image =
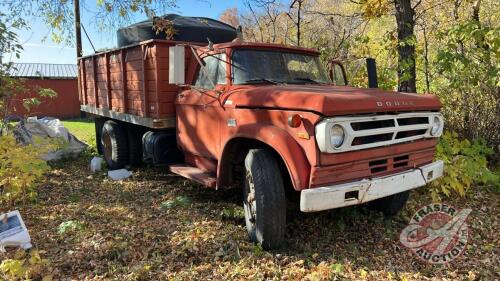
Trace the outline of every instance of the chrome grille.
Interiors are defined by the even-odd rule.
[[[364,116],[338,117],[329,118],[324,120],[316,127],[319,138],[325,135],[321,133],[322,129],[326,131],[334,125],[338,125],[342,126],[345,132],[345,138],[343,144],[337,148],[328,148],[325,152],[334,153],[378,147],[411,141],[425,138],[440,137],[431,135],[432,122],[436,116],[442,121],[442,117],[440,113],[434,112],[417,112],[415,113],[408,113]],[[325,143],[329,140],[317,140]]]

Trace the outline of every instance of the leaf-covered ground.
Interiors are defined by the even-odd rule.
[[[485,189],[477,188],[475,194],[467,199],[448,200],[447,203],[460,208],[469,207],[474,210],[468,221],[471,238],[464,255],[448,265],[435,266],[421,262],[398,242],[399,233],[409,221],[414,211],[431,200],[424,192],[414,192],[405,210],[394,218],[384,219],[381,215],[356,207],[311,214],[289,210],[286,244],[282,250],[266,252],[249,242],[244,223],[239,190],[217,191],[203,188],[192,182],[168,173],[159,168],[145,168],[133,170],[133,176],[125,181],[110,181],[103,173],[91,174],[88,167],[90,155],[85,155],[77,159],[57,163],[48,175],[47,182],[39,188],[37,202],[19,206],[35,247],[42,251],[41,255],[49,260],[52,273],[57,280],[261,280],[350,280],[491,280],[500,279],[499,240],[499,194]],[[4,207],[0,207],[0,212],[6,211]]]

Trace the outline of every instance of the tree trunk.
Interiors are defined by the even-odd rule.
[[[398,43],[398,79],[399,85],[398,90],[402,92],[416,92],[416,77],[415,54],[415,50],[416,38],[414,34],[415,18],[415,12],[411,4],[411,0],[395,0],[395,14],[397,23]]]

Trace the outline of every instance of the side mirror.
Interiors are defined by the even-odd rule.
[[[185,46],[173,46],[169,48],[169,84],[181,85],[185,84]]]
[[[339,86],[346,86],[347,84],[347,80],[345,68],[339,60],[332,60],[328,65],[328,69],[330,78],[333,84]]]

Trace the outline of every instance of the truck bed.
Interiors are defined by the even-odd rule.
[[[168,83],[169,53],[169,47],[180,43],[175,41],[163,40],[148,40],[141,43],[90,55],[78,59],[79,77],[79,95],[82,111],[92,114],[106,117],[153,128],[168,128],[175,127],[175,97],[179,91],[179,87]],[[187,67],[192,56],[190,51],[186,51],[186,60],[185,64]]]

